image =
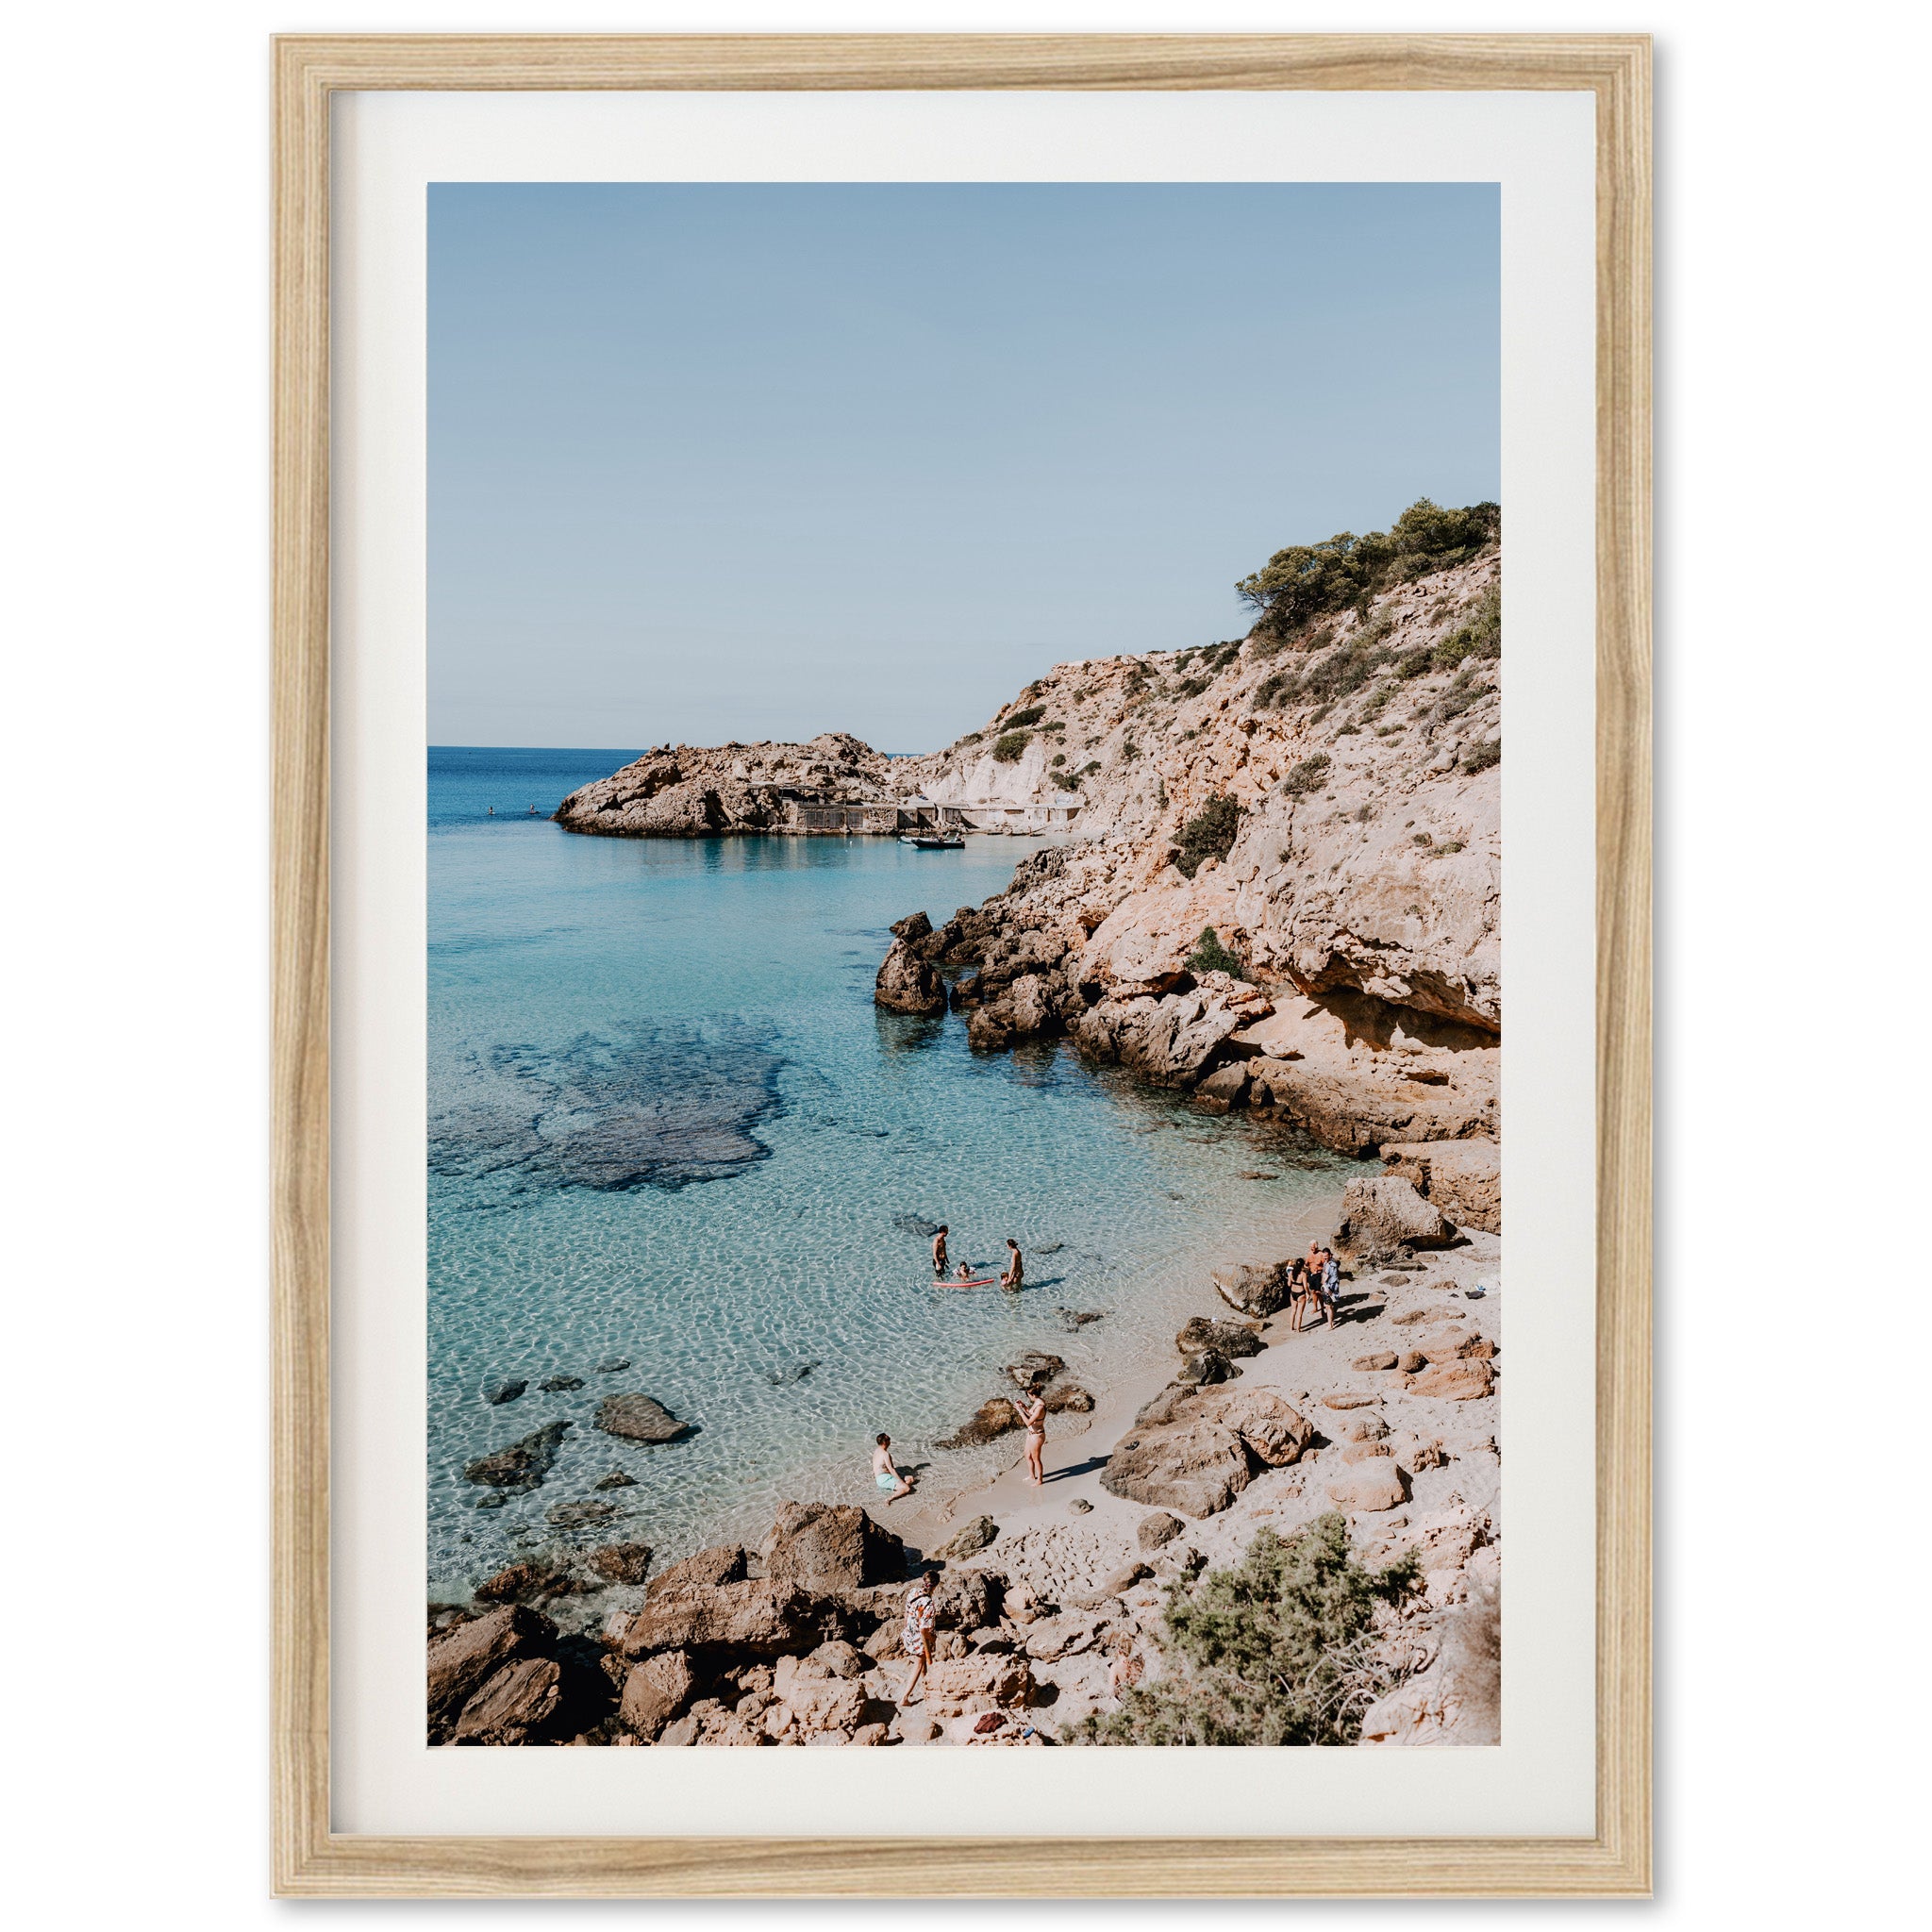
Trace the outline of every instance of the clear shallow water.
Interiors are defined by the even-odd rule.
[[[567,791],[625,763],[624,752],[433,750],[429,769],[429,1576],[432,1593],[457,1593],[551,1531],[544,1512],[622,1468],[636,1486],[602,1493],[623,1512],[596,1535],[649,1541],[666,1560],[719,1539],[761,1535],[785,1496],[867,1500],[871,1439],[879,1429],[939,1487],[980,1479],[1011,1453],[932,1449],[1000,1385],[1000,1365],[1035,1346],[1059,1354],[1095,1393],[1213,1301],[1206,1274],[1220,1262],[1282,1252],[1310,1205],[1333,1198],[1343,1163],[1239,1117],[1215,1122],[1051,1043],[991,1058],[969,1053],[962,1023],[881,1014],[870,995],[891,922],[923,907],[937,920],[1002,889],[1033,840],[971,839],[964,853],[924,854],[883,839],[608,841],[566,834],[544,818]],[[542,1487],[485,1511],[461,1464],[559,1418],[574,1424]],[[995,1272],[1010,1232],[1028,1257],[1026,1293],[934,1290],[922,1225],[948,1221],[954,1255]],[[651,1393],[698,1431],[675,1445],[630,1446],[590,1426],[599,1397],[626,1390]],[[519,1400],[493,1407],[481,1391],[509,1377],[531,1384]],[[1073,1336],[1056,1319],[1058,1307],[1108,1311]],[[537,1384],[559,1374],[583,1377],[582,1389],[545,1394]]]

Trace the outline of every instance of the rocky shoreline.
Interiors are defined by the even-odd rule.
[[[1274,1535],[1378,1563],[1378,1608],[1350,1640],[1344,1721],[1319,1742],[1491,1743],[1498,1737],[1500,1517],[1500,558],[1494,505],[1449,512],[1420,503],[1389,534],[1284,551],[1241,588],[1262,615],[1247,636],[1198,650],[1060,664],[945,752],[892,762],[840,733],[799,746],[664,747],[568,799],[557,817],[569,830],[628,837],[896,827],[904,810],[1077,818],[1071,838],[1024,858],[1006,890],[937,924],[924,909],[898,921],[874,987],[877,1008],[925,1024],[961,1023],[975,1052],[1058,1036],[1213,1115],[1241,1108],[1364,1160],[1326,1229],[1346,1264],[1335,1328],[1291,1329],[1285,1260],[1270,1257],[1215,1275],[1174,1340],[1176,1360],[1094,1396],[1043,1352],[1012,1365],[1012,1379],[1049,1399],[1048,1484],[1031,1488],[1017,1462],[972,1499],[969,1523],[945,1502],[911,1501],[892,1527],[851,1501],[787,1503],[762,1543],[706,1549],[657,1575],[640,1542],[509,1566],[463,1604],[430,1607],[428,1724],[432,1743],[1043,1745],[1095,1739],[1094,1718],[1122,1709],[1121,1661],[1156,1687],[1188,1682],[1173,1614]],[[930,1696],[907,1708],[898,1628],[909,1564],[944,1562]],[[539,1607],[606,1590],[620,1575],[644,1595],[574,1632]],[[945,1441],[956,1447],[1000,1440],[1018,1418],[996,1398]],[[481,1480],[513,1479],[556,1445],[526,1438]],[[1074,1432],[1107,1446],[1078,1463],[1062,1460]]]
[[[1058,1357],[1036,1353],[1012,1366],[1016,1384],[1072,1395],[1059,1418],[1107,1442],[1106,1452],[1068,1463],[1068,1434],[1050,1424],[1045,1489],[1025,1485],[1019,1462],[962,1506],[911,1504],[902,1519],[843,1501],[786,1504],[762,1544],[707,1549],[654,1575],[649,1547],[631,1541],[525,1560],[485,1581],[468,1605],[430,1607],[427,1736],[435,1744],[1049,1745],[1065,1742],[1084,1719],[1119,1707],[1108,1667],[1129,1654],[1157,1684],[1170,1665],[1163,1619],[1170,1591],[1238,1560],[1262,1527],[1288,1536],[1339,1511],[1357,1548],[1380,1563],[1415,1552],[1422,1586],[1379,1620],[1374,1655],[1385,1690],[1360,1713],[1362,1743],[1484,1742],[1494,1736],[1493,1638],[1501,1535],[1496,1426],[1501,1295],[1498,1240],[1446,1221],[1392,1165],[1349,1184],[1338,1225],[1349,1264],[1336,1329],[1290,1332],[1279,1262],[1224,1271],[1206,1286],[1214,1301],[1174,1337],[1178,1360],[1095,1399],[1069,1384]],[[908,1563],[941,1562],[935,1669],[926,1699],[905,1707],[899,1630]],[[642,1603],[575,1632],[549,1612],[618,1581],[645,1584]]]

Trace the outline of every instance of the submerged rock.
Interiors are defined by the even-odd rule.
[[[466,1462],[463,1473],[466,1480],[508,1491],[525,1491],[539,1486],[553,1466],[564,1435],[572,1425],[568,1420],[558,1420],[491,1454]]]
[[[603,1374],[618,1373],[632,1366],[630,1357],[609,1357],[601,1360],[595,1365],[596,1373]]]
[[[641,1542],[606,1544],[591,1552],[589,1561],[597,1574],[614,1582],[635,1585],[644,1582],[653,1556],[652,1546]]]
[[[546,1521],[558,1527],[567,1528],[606,1521],[616,1514],[616,1507],[609,1503],[591,1499],[557,1504],[546,1512]]]
[[[582,1377],[565,1374],[544,1379],[539,1386],[543,1392],[564,1392],[580,1389],[586,1385]]]
[[[676,1441],[692,1432],[692,1425],[680,1420],[652,1397],[640,1393],[626,1393],[605,1397],[600,1403],[593,1424],[600,1430],[625,1440],[647,1443],[659,1443]]]
[[[528,1388],[527,1379],[505,1379],[488,1387],[483,1391],[485,1400],[493,1406],[500,1406],[517,1400]]]

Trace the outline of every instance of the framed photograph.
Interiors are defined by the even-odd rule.
[[[1643,37],[284,38],[275,44],[275,1887],[296,1895],[1637,1895],[1649,1890],[1649,47]]]

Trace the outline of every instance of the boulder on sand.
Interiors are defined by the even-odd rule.
[[[933,1663],[925,1676],[925,1697],[933,1716],[950,1717],[1031,1704],[1036,1688],[1027,1658],[1010,1654],[983,1654],[969,1657]]]
[[[1326,1480],[1326,1495],[1337,1507],[1345,1511],[1380,1511],[1397,1507],[1405,1498],[1402,1472],[1391,1457],[1382,1453],[1339,1470]]]
[[[691,1433],[691,1425],[679,1420],[655,1399],[641,1393],[625,1393],[605,1397],[600,1403],[593,1423],[598,1429],[625,1440],[648,1443],[674,1441]]]
[[[1138,1429],[1118,1444],[1101,1474],[1101,1486],[1113,1495],[1198,1518],[1225,1508],[1248,1484],[1250,1468],[1247,1451],[1239,1435],[1216,1423],[1191,1420],[1164,1427]]]
[[[1142,1519],[1138,1527],[1137,1540],[1142,1551],[1151,1551],[1162,1546],[1183,1531],[1184,1525],[1178,1518],[1162,1511],[1158,1511]]]
[[[924,1017],[942,1016],[947,1009],[947,991],[938,969],[929,961],[922,958],[905,939],[896,937],[878,971],[875,981],[874,1003],[890,1011]]]
[[[507,1491],[525,1491],[539,1486],[554,1464],[558,1451],[571,1422],[559,1419],[500,1450],[464,1464],[465,1480]]]
[[[1441,1400],[1466,1401],[1489,1396],[1493,1391],[1493,1372],[1486,1358],[1452,1361],[1429,1369],[1408,1380],[1406,1387],[1410,1394]]]
[[[1351,1181],[1343,1192],[1337,1240],[1364,1257],[1391,1255],[1405,1247],[1440,1247],[1456,1239],[1456,1229],[1437,1208],[1418,1193],[1412,1183],[1393,1173],[1382,1173]]]
[[[1379,1148],[1386,1168],[1414,1183],[1419,1192],[1457,1225],[1500,1234],[1502,1227],[1499,1144],[1494,1140],[1473,1138],[1427,1142],[1390,1142]]]
[[[1215,1271],[1210,1278],[1222,1299],[1246,1316],[1264,1319],[1289,1305],[1291,1270],[1289,1263],[1278,1262],[1265,1265],[1246,1264],[1231,1269]]]
[[[1175,1347],[1185,1356],[1212,1351],[1230,1358],[1249,1357],[1260,1354],[1267,1345],[1253,1328],[1241,1324],[1216,1321],[1202,1315],[1190,1318],[1176,1335]]]
[[[975,1414],[950,1436],[937,1440],[935,1446],[943,1449],[958,1449],[981,1445],[1019,1427],[1020,1422],[1014,1404],[1007,1397],[995,1396],[983,1403]]]
[[[998,1536],[999,1528],[992,1517],[982,1515],[972,1520],[933,1553],[942,1559],[958,1560],[989,1546]]]
[[[1240,1436],[1250,1452],[1261,1462],[1272,1467],[1289,1466],[1298,1460],[1315,1436],[1314,1426],[1280,1395],[1269,1390],[1227,1391],[1213,1399],[1214,1417]]]
[[[903,1540],[875,1522],[858,1505],[783,1503],[763,1550],[767,1577],[795,1582],[818,1591],[832,1591],[903,1581],[906,1572]]]

